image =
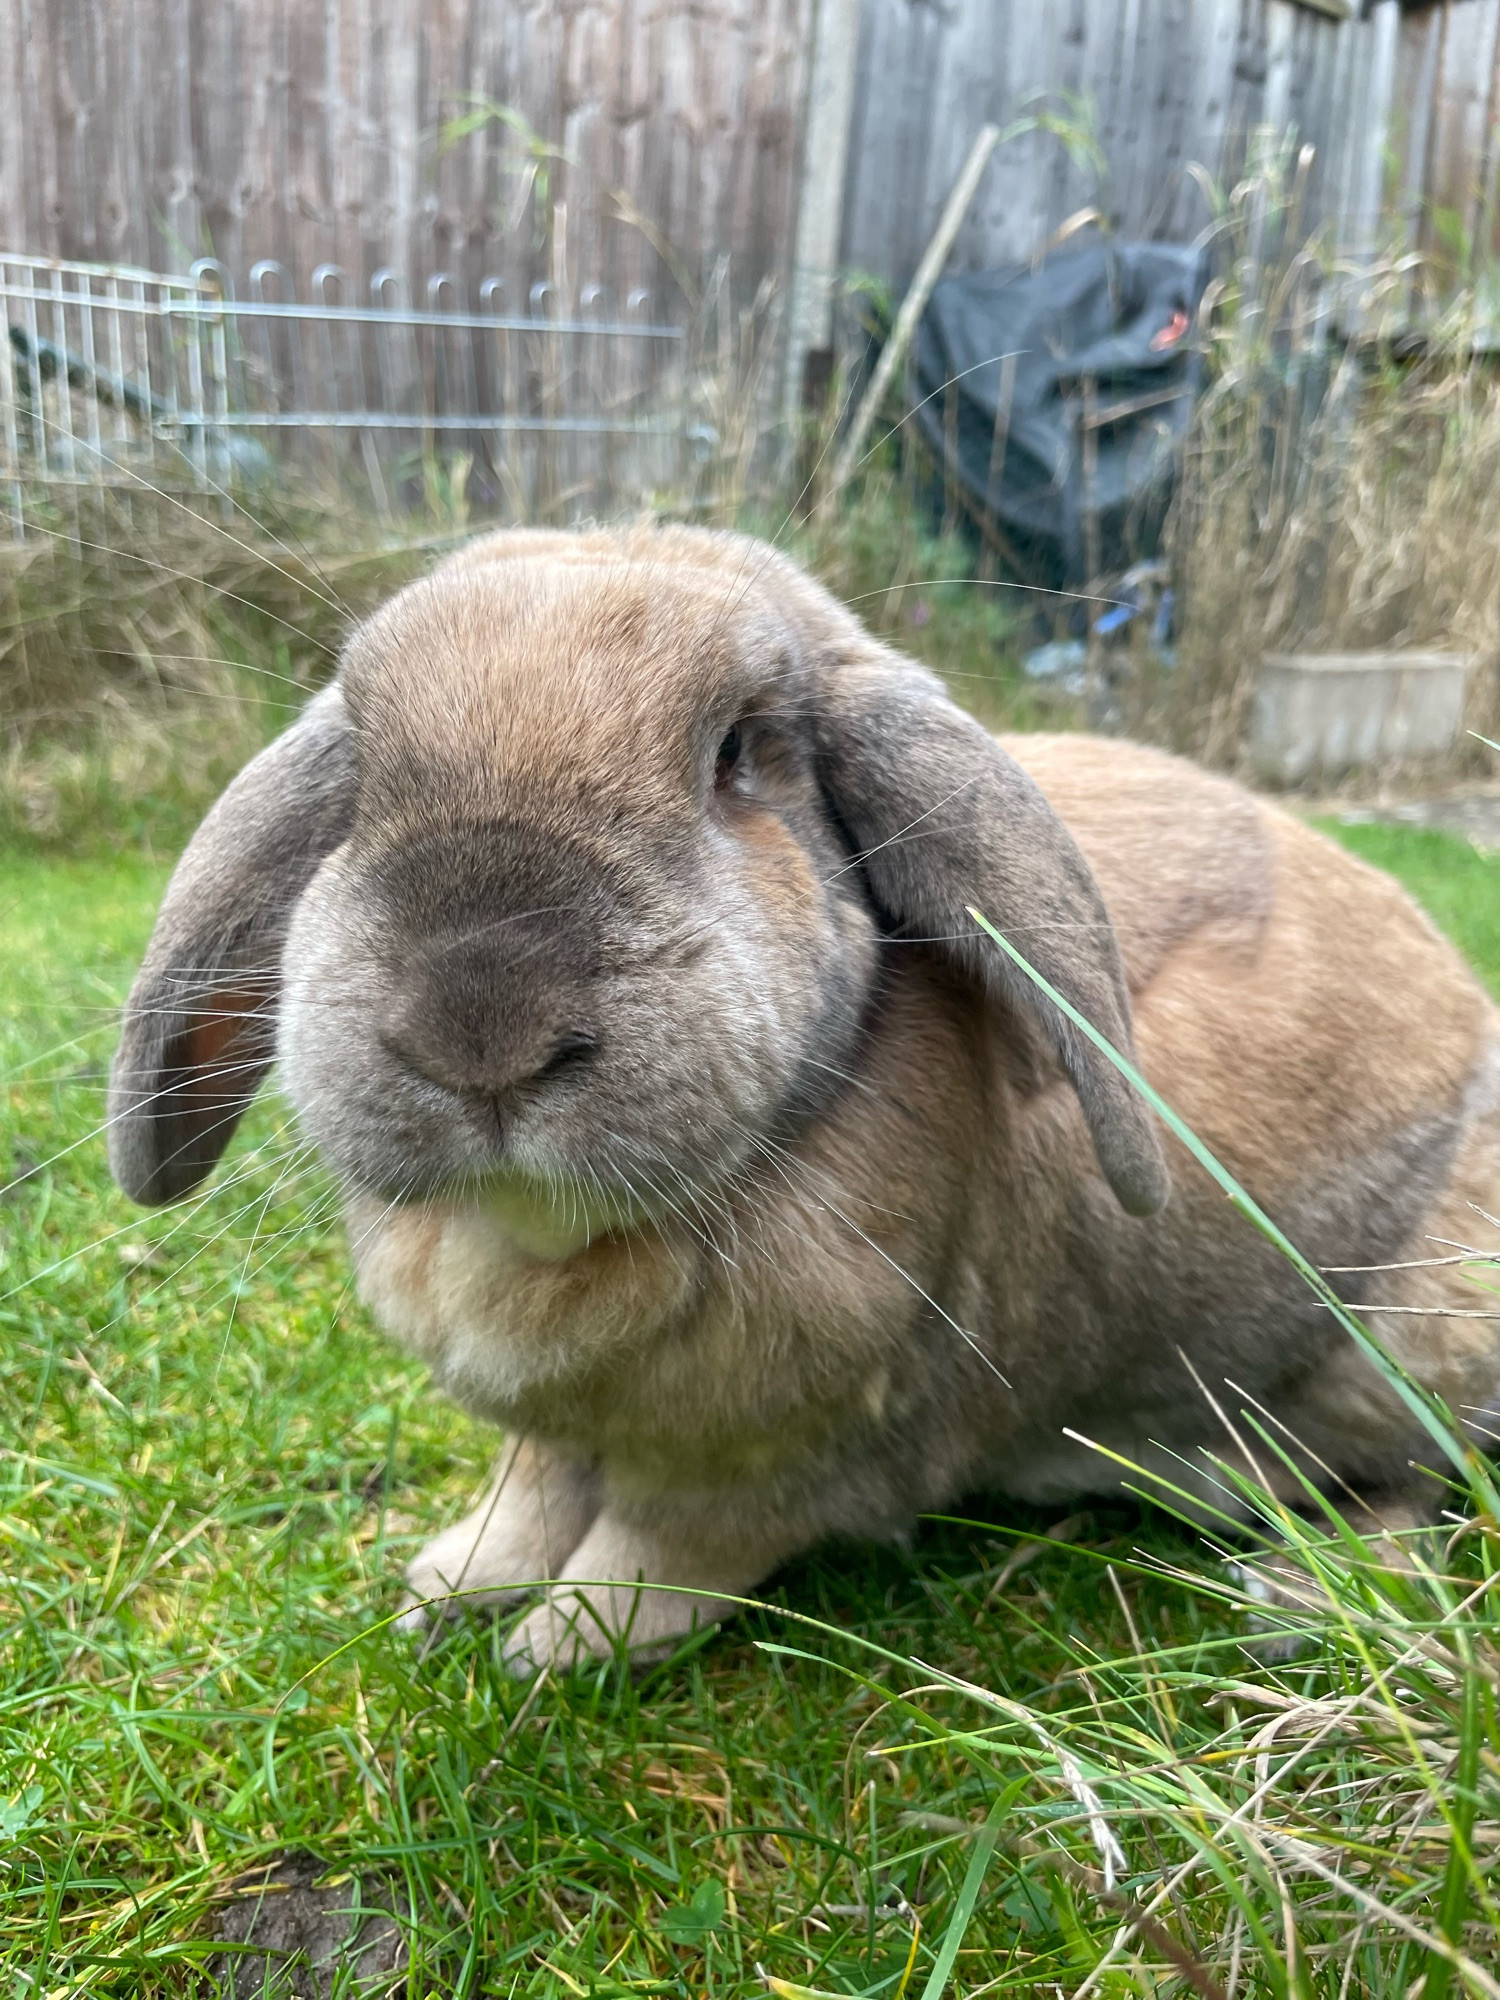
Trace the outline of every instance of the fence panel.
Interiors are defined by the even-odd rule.
[[[678,278],[690,296],[726,252],[741,301],[782,268],[793,213],[810,0],[300,0],[15,0],[22,26],[0,37],[0,240],[57,256],[171,269],[209,251],[238,274],[273,259],[304,281],[322,263],[341,265],[362,297],[383,265],[406,271],[418,304],[431,273],[456,272],[475,301],[483,278],[500,273],[519,312],[533,283],[596,277],[617,301],[650,286],[662,315],[679,317]]]
[[[302,489],[333,490],[385,519],[431,499],[434,480],[478,510],[523,519],[564,519],[616,509],[665,484],[680,484],[687,459],[713,447],[712,433],[690,421],[685,328],[653,317],[651,293],[638,289],[619,303],[591,284],[572,303],[539,281],[519,310],[499,276],[484,278],[472,303],[459,276],[436,272],[416,305],[396,272],[377,270],[363,300],[338,266],[319,265],[301,299],[288,272],[271,259],[254,265],[241,297],[222,263],[199,259],[187,277],[0,253],[0,303],[8,330],[0,381],[0,468],[15,536],[25,535],[29,509],[81,488],[226,497],[291,474]]]

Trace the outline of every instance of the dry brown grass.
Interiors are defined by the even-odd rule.
[[[134,799],[196,810],[331,670],[347,627],[426,561],[436,536],[421,533],[383,542],[348,510],[280,510],[273,521],[228,510],[222,517],[198,514],[162,496],[100,492],[63,515],[39,515],[25,541],[0,550],[0,832],[65,838]]]
[[[453,544],[490,523],[469,518],[461,455],[432,481],[424,513],[393,531],[342,495],[280,497],[273,516],[258,495],[255,515],[200,499],[193,508],[160,493],[93,494],[73,513],[35,514],[25,543],[0,550],[0,837],[56,846],[122,838],[166,849],[179,842],[225,781],[332,670],[349,626]],[[686,487],[646,496],[652,513],[750,530],[789,548],[879,631],[944,671],[960,698],[994,724],[1035,720],[1035,694],[1014,669],[1015,610],[1009,593],[973,578],[973,552],[956,536],[933,535],[900,454],[881,453],[844,508],[815,522],[756,467],[761,362],[748,330],[726,361],[713,414],[721,448],[693,467]]]
[[[1268,153],[1225,202],[1220,220],[1224,276],[1210,290],[1201,315],[1210,373],[1186,445],[1167,537],[1179,597],[1180,669],[1156,699],[1152,720],[1160,731],[1207,761],[1233,764],[1240,757],[1256,661],[1265,651],[1440,647],[1473,652],[1481,664],[1471,683],[1471,726],[1494,723],[1500,618],[1500,368],[1479,344],[1475,300],[1463,295],[1415,341],[1408,331],[1415,273],[1411,260],[1388,254],[1351,269],[1299,234],[1303,163]]]

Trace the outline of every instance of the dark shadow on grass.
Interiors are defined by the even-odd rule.
[[[710,1657],[717,1662],[763,1639],[824,1651],[829,1637],[799,1622],[804,1617],[923,1660],[971,1648],[982,1633],[988,1650],[1001,1643],[1006,1627],[1054,1626],[1061,1637],[1082,1620],[1095,1626],[1102,1614],[1112,1622],[1116,1611],[1105,1565],[1130,1568],[1146,1550],[1158,1561],[1186,1569],[1211,1566],[1215,1560],[1200,1537],[1151,1505],[1114,1497],[1045,1509],[991,1494],[969,1495],[943,1517],[924,1517],[902,1542],[832,1542],[784,1565],[755,1594],[767,1604],[801,1616],[783,1620],[769,1610],[751,1609],[725,1625],[712,1643]]]

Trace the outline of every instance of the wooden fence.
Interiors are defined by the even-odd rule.
[[[338,264],[362,297],[375,270],[394,265],[415,298],[435,271],[450,271],[475,295],[482,276],[499,272],[514,299],[546,281],[572,302],[588,283],[619,299],[647,289],[656,312],[681,313],[674,289],[701,290],[725,254],[742,296],[782,269],[793,222],[803,47],[813,0],[237,0],[10,0],[0,42],[0,248],[171,271],[210,254],[242,283],[257,260],[274,259],[304,287],[316,266]]]
[[[1306,226],[1327,224],[1336,250],[1358,256],[1399,227],[1409,243],[1451,264],[1476,249],[1500,255],[1496,193],[1500,91],[1500,0],[1380,0],[1350,7],[1334,0],[1024,0],[863,0],[842,243],[844,263],[903,282],[911,273],[977,126],[988,117],[1004,125],[1032,105],[1089,128],[1103,157],[1096,167],[1047,131],[1012,140],[997,153],[955,250],[955,268],[979,268],[1030,255],[1071,213],[1097,203],[1125,236],[1191,237],[1210,220],[1207,180],[1232,184],[1256,129],[1287,133],[1314,147]]]
[[[317,266],[339,266],[354,297],[390,265],[417,299],[435,272],[451,272],[473,302],[482,276],[498,272],[516,302],[546,284],[565,309],[593,285],[618,302],[646,292],[652,316],[682,318],[717,279],[744,302],[769,278],[784,291],[794,257],[802,161],[844,157],[808,141],[808,105],[850,99],[811,88],[813,25],[849,0],[216,0],[12,0],[0,46],[0,248],[180,271],[212,254],[241,286],[260,259],[282,264],[304,295]],[[904,285],[977,126],[1043,104],[1092,129],[1103,164],[1081,162],[1053,132],[1013,139],[997,151],[957,246],[954,265],[967,269],[1031,254],[1070,213],[1097,203],[1127,235],[1195,234],[1210,213],[1201,175],[1232,179],[1256,127],[1290,128],[1316,148],[1306,222],[1327,221],[1341,250],[1368,249],[1393,222],[1452,266],[1497,243],[1499,0],[859,0],[851,115],[840,215],[832,217],[841,264]]]

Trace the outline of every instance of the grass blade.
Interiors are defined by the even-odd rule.
[[[1004,1796],[996,1800],[975,1839],[974,1848],[960,1893],[928,1979],[923,1989],[921,2000],[940,2000],[952,1972],[998,1840],[1000,1816],[1004,1806]]]

